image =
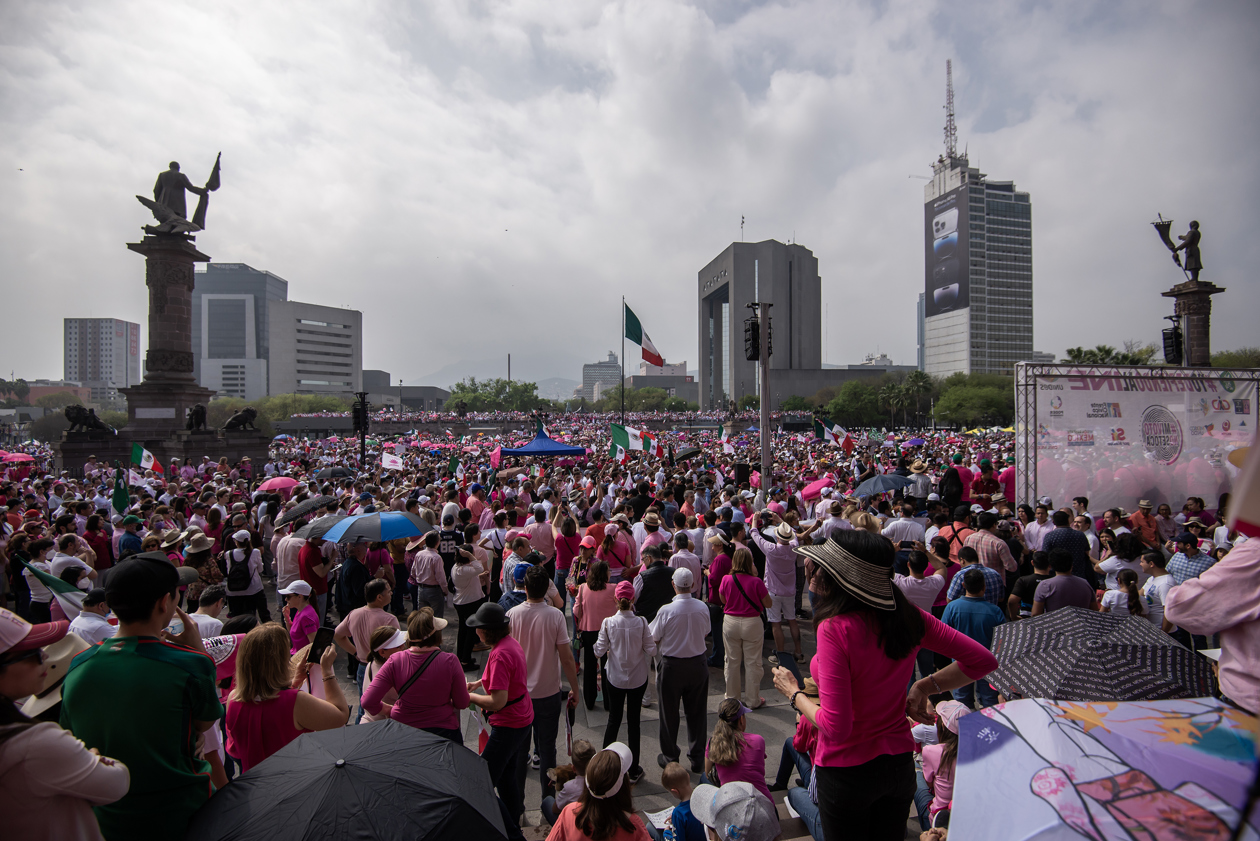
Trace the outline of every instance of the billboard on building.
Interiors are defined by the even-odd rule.
[[[924,318],[967,308],[969,304],[968,271],[968,250],[969,246],[967,204],[968,187],[964,185],[926,203],[925,208],[925,246],[926,278],[924,312]]]
[[[1232,450],[1252,444],[1259,416],[1256,371],[1148,366],[1082,368],[1077,367],[1020,365],[1017,372],[1017,469],[1021,503],[1048,495],[1056,506],[1068,505],[1074,496],[1087,496],[1093,513],[1115,506],[1133,512],[1139,499],[1169,504],[1177,514],[1187,497],[1202,497],[1208,509],[1216,509],[1220,494],[1229,492],[1238,471],[1226,459]]]

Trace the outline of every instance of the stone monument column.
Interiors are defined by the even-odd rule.
[[[1181,319],[1183,335],[1183,365],[1196,367],[1206,367],[1211,365],[1210,333],[1211,295],[1227,291],[1222,287],[1206,281],[1188,280],[1162,293],[1163,297],[1174,298],[1174,315]]]
[[[128,243],[126,247],[146,257],[146,284],[149,290],[148,340],[143,384],[121,391],[128,397],[129,420],[127,429],[139,432],[162,434],[183,429],[188,410],[198,403],[207,403],[214,392],[200,387],[194,376],[194,358],[191,342],[191,298],[194,285],[194,264],[211,260],[182,235],[147,235],[140,243]]]

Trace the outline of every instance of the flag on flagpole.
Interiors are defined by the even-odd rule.
[[[847,452],[853,447],[851,437],[844,428],[826,419],[815,418],[814,423],[814,429],[815,437],[826,442],[840,444]]]
[[[50,590],[68,619],[73,620],[81,612],[83,600],[86,594],[76,586],[65,581],[58,577],[45,572],[15,556],[14,559]]]
[[[644,435],[637,429],[617,424],[610,424],[613,443],[627,451],[637,451],[646,449],[644,441]]]
[[[385,469],[398,470],[404,469],[403,460],[399,456],[391,454],[381,454],[381,464]]]
[[[642,358],[652,364],[658,366],[664,366],[664,360],[652,343],[648,334],[644,331],[638,318],[628,306],[623,304],[625,313],[625,338],[641,346]]]
[[[608,457],[614,459],[620,464],[624,464],[627,459],[626,450],[614,442],[610,442]]]
[[[158,473],[163,473],[164,471],[160,461],[156,459],[154,455],[145,449],[138,443],[133,443],[131,461],[139,466],[143,469],[151,469]]]
[[[130,505],[130,500],[126,478],[122,467],[119,463],[116,470],[114,485],[111,501],[111,505],[118,514],[125,514]]]

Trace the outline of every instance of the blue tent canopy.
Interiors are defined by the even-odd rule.
[[[567,445],[555,441],[540,431],[528,444],[518,448],[505,448],[501,451],[503,455],[542,456],[556,456],[583,457],[587,455],[586,448]]]

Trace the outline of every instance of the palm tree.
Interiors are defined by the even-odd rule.
[[[879,401],[890,410],[890,428],[895,426],[895,410],[903,405],[904,395],[901,386],[895,383],[889,383],[883,386],[879,392]]]
[[[916,417],[920,419],[922,414],[921,405],[921,397],[931,392],[933,387],[932,377],[925,372],[916,370],[909,373],[902,384],[902,389],[908,397],[913,399],[916,409]]]

